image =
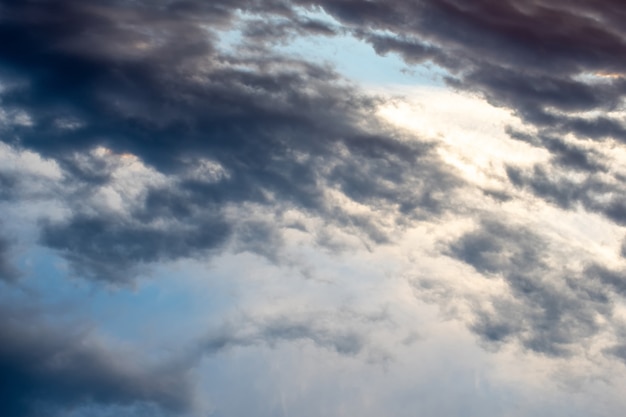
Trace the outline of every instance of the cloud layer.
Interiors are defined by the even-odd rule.
[[[140,1],[0,1],[0,56],[0,209],[5,213],[0,240],[0,284],[7,294],[0,299],[2,414],[10,417],[121,412],[130,415],[220,413],[218,406],[203,404],[197,391],[212,378],[200,371],[216,357],[295,347],[321,350],[332,366],[352,359],[383,368],[410,358],[409,349],[423,337],[414,323],[426,300],[466,329],[491,353],[513,349],[530,359],[594,367],[596,376],[626,362],[624,331],[626,189],[623,107],[626,39],[622,23],[626,7],[615,1],[515,1],[501,2],[448,0]],[[367,88],[344,77],[333,62],[314,62],[313,54],[288,48],[322,39],[325,45],[347,38],[370,45],[375,54],[402,57],[408,70],[430,68],[445,85],[416,99],[415,89]],[[88,306],[78,312],[79,332],[58,321],[57,304],[85,296],[108,297],[103,310],[112,311],[134,293],[136,299],[127,321],[157,307],[156,300],[171,300],[160,319],[202,304],[201,313],[159,330],[159,337],[178,334],[168,345],[146,340]],[[451,111],[436,115],[437,99]],[[174,352],[165,356],[155,353],[165,345]],[[341,51],[337,60],[354,58],[350,51]],[[120,348],[118,341],[127,339],[132,348]],[[38,314],[22,307],[42,305]]]
[[[169,4],[162,9],[112,3],[99,6],[69,2],[41,4],[8,5],[4,30],[15,41],[4,47],[5,72],[12,81],[4,95],[5,105],[27,113],[31,120],[28,126],[15,126],[7,136],[15,143],[56,160],[69,175],[68,180],[92,189],[113,182],[111,167],[101,158],[79,155],[102,148],[121,159],[128,154],[169,178],[167,184],[147,186],[128,212],[111,214],[93,213],[93,207],[82,208],[78,202],[70,202],[73,217],[60,224],[45,224],[41,242],[62,252],[74,263],[78,273],[112,281],[128,281],[133,265],[190,256],[222,246],[238,226],[225,212],[230,205],[252,204],[269,205],[279,211],[290,206],[361,229],[368,238],[378,242],[390,239],[367,219],[346,215],[327,198],[326,188],[333,188],[359,203],[407,214],[442,210],[444,191],[455,186],[454,174],[442,171],[427,143],[408,141],[370,116],[377,101],[346,84],[329,68],[266,51],[238,51],[237,56],[217,50],[213,28],[230,25],[235,10],[209,8],[193,14]],[[48,7],[59,7],[64,13],[46,14]],[[72,198],[84,199],[86,191]]]

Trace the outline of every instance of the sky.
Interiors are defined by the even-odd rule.
[[[8,417],[380,417],[469,417],[616,416],[626,408],[626,111],[626,3],[613,0],[0,0],[0,415]]]

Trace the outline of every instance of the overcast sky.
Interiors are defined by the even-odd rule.
[[[626,408],[626,107],[626,2],[611,0],[0,0],[0,415],[4,417],[416,417],[617,416]]]

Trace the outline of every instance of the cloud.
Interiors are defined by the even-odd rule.
[[[626,224],[626,214],[624,210],[626,203],[623,198],[624,184],[617,173],[605,174],[598,172],[585,173],[581,176],[570,176],[567,169],[562,169],[558,165],[552,166],[536,165],[529,169],[522,169],[512,166],[507,167],[508,177],[513,184],[522,189],[528,190],[534,194],[564,209],[575,209],[579,204],[591,212],[601,213],[612,221],[620,225]]]
[[[13,264],[11,255],[10,250],[11,249],[9,241],[5,239],[0,237],[0,280],[11,282],[16,280],[20,276],[19,272]]]
[[[579,145],[569,143],[557,136],[545,135],[539,135],[535,136],[516,131],[509,128],[507,131],[511,138],[523,141],[535,146],[540,146],[549,150],[553,155],[550,163],[564,168],[583,171],[596,172],[607,171],[607,167],[600,161],[604,158],[600,153],[593,149],[585,148]]]
[[[235,321],[227,322],[207,335],[200,343],[200,354],[215,354],[229,348],[262,345],[273,347],[282,342],[309,341],[317,347],[327,349],[341,355],[350,356],[356,356],[364,352],[371,358],[389,360],[389,354],[383,351],[370,340],[369,334],[372,330],[373,323],[390,321],[385,313],[372,315],[347,311],[328,312],[322,311],[292,311],[287,314],[273,314],[254,317],[243,317]]]
[[[565,238],[533,226],[531,205],[546,206],[535,195],[557,207],[558,215],[581,208],[607,217],[615,231],[626,223],[625,174],[609,146],[623,146],[623,105],[626,46],[622,22],[626,10],[618,1],[574,2],[540,0],[531,2],[357,0],[231,1],[17,1],[0,0],[0,37],[12,41],[0,43],[0,123],[3,161],[20,158],[11,169],[0,168],[0,203],[19,211],[33,202],[54,202],[56,211],[37,215],[38,242],[67,260],[73,275],[122,287],[161,263],[193,258],[203,261],[223,252],[251,252],[276,265],[284,261],[287,273],[317,264],[320,246],[334,256],[353,243],[372,253],[396,242],[406,230],[418,225],[412,242],[424,256],[459,268],[454,283],[438,277],[446,267],[412,283],[416,294],[445,308],[452,304],[465,314],[456,315],[487,346],[515,345],[530,353],[561,359],[594,351],[623,360],[625,355],[618,331],[618,299],[626,291],[620,261],[605,266],[600,255],[562,244]],[[190,369],[200,368],[201,357],[240,347],[255,348],[285,343],[310,344],[342,357],[390,359],[394,355],[377,346],[372,326],[362,314],[327,313],[316,310],[256,315],[227,323],[199,340],[197,349],[180,363],[152,364],[100,340],[91,332],[77,332],[7,308],[0,321],[0,362],[4,384],[2,414],[21,416],[61,413],[83,407],[148,407],[177,416],[194,408]],[[291,55],[280,47],[304,36],[344,36],[348,34],[369,43],[378,54],[400,54],[409,65],[429,63],[444,69],[447,86],[470,92],[505,110],[497,112],[477,98],[449,106],[450,96],[441,95],[444,105],[456,109],[440,117],[441,131],[428,139],[390,125],[380,113],[392,101],[364,92],[328,65],[311,62],[305,53]],[[397,272],[405,246],[367,257],[377,280]],[[221,318],[242,284],[234,278],[202,311]],[[0,279],[14,280],[9,242],[0,240]],[[350,277],[335,296],[375,298],[370,287],[348,288],[360,277]],[[323,280],[284,284],[289,295],[305,290],[304,304],[324,297],[307,293]],[[522,128],[500,136],[500,125],[509,121]],[[261,305],[275,303],[264,282]],[[423,133],[435,124],[425,109]],[[450,231],[479,218],[473,230]],[[341,266],[333,275],[361,271]],[[303,243],[291,258],[282,251]],[[423,249],[437,239],[442,251]],[[236,268],[245,280],[256,272]],[[392,336],[407,341],[404,327]],[[220,280],[212,270],[207,281]],[[434,93],[423,104],[433,104]],[[465,112],[482,116],[463,118]],[[408,267],[422,268],[418,260]]]
[[[457,1],[351,1],[321,0],[297,2],[303,4],[319,6],[342,24],[345,30],[370,43],[379,54],[398,53],[408,64],[433,63],[449,72],[445,80],[453,87],[480,93],[494,104],[511,108],[527,122],[548,133],[561,135],[569,132],[599,140],[611,137],[622,141],[625,128],[620,118],[605,113],[621,108],[625,91],[626,63],[623,58],[626,45],[619,17],[625,15],[623,5],[616,1],[566,3],[556,0],[543,0],[529,3],[511,2],[504,3]]]
[[[528,350],[554,356],[569,356],[585,346],[585,340],[590,343],[605,330],[605,323],[612,320],[613,312],[614,286],[608,277],[613,277],[608,272],[600,275],[600,280],[591,279],[590,272],[596,269],[564,267],[561,259],[555,256],[554,241],[523,226],[505,223],[501,220],[483,219],[475,230],[469,231],[450,243],[446,250],[447,254],[470,265],[486,279],[499,281],[504,285],[503,290],[487,295],[467,294],[463,296],[473,316],[468,325],[483,341],[496,346],[505,342],[516,342]],[[438,293],[445,298],[452,289]],[[464,277],[463,279],[478,279],[482,278]]]
[[[62,415],[75,408],[96,405],[101,407],[114,406],[132,407],[152,405],[176,415],[189,410],[193,406],[187,370],[165,365],[152,366],[130,352],[109,347],[87,330],[65,325],[47,323],[33,311],[3,306],[0,321],[0,335],[3,341],[0,351],[0,399],[0,410],[3,415],[15,417],[43,415]]]
[[[222,244],[228,235],[230,227],[220,219],[207,213],[203,219],[195,218],[194,225],[177,225],[167,228],[155,227],[138,222],[124,223],[122,219],[102,216],[92,217],[74,217],[67,223],[46,224],[42,230],[42,243],[57,250],[71,262],[77,274],[85,278],[102,279],[114,283],[130,282],[141,266],[158,261],[166,261],[182,257],[191,257],[200,251],[215,248]]]
[[[338,35],[341,31],[332,25],[321,20],[298,16],[296,12],[292,12],[287,15],[282,15],[262,18],[250,17],[244,18],[240,25],[241,39],[244,47],[266,48],[277,44],[281,45],[304,36],[324,36],[328,37]]]
[[[235,25],[238,10],[251,10],[260,15],[289,16],[289,10],[267,4],[267,10],[256,9],[254,3],[217,3],[211,7],[191,4],[193,13],[176,2],[165,2],[159,7],[118,2],[92,4],[58,1],[42,3],[4,3],[7,14],[0,27],[14,42],[0,47],[1,65],[7,80],[20,79],[4,92],[3,106],[27,113],[33,125],[13,127],[11,143],[57,161],[66,176],[66,184],[80,191],[64,196],[63,203],[72,214],[63,221],[43,221],[41,243],[59,251],[69,261],[77,275],[122,283],[131,281],[141,265],[205,254],[245,235],[247,220],[227,215],[235,207],[250,204],[268,207],[277,212],[293,207],[346,228],[376,243],[390,242],[391,233],[374,226],[376,217],[390,216],[405,220],[446,210],[445,192],[460,185],[458,178],[441,164],[431,145],[390,128],[374,116],[379,99],[364,94],[327,67],[268,51],[236,50],[236,55],[218,48],[218,33]],[[135,158],[156,175],[167,176],[166,183],[146,185],[141,193],[115,197],[128,209],[112,213],[93,202],[95,193],[109,193],[115,185],[117,164],[111,159]],[[336,190],[354,202],[372,207],[372,214],[351,215],[328,198],[328,190]],[[247,248],[268,256],[275,238],[263,247],[247,242]],[[322,25],[305,19],[301,26],[314,31]],[[199,174],[198,167],[208,164],[215,168]]]

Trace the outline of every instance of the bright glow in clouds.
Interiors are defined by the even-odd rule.
[[[532,129],[526,126],[506,108],[496,108],[478,97],[438,88],[426,88],[422,87],[408,92],[404,88],[402,96],[394,96],[379,108],[379,115],[395,125],[409,131],[419,137],[424,137],[436,142],[443,159],[459,171],[465,179],[486,190],[516,192],[509,187],[504,166],[511,164],[524,167],[531,167],[536,164],[549,163],[549,154],[545,149],[512,139],[505,133],[508,128],[532,134]],[[517,217],[522,216],[529,222],[538,222],[537,227],[543,230],[552,230],[563,238],[563,243],[577,245],[582,249],[598,251],[613,262],[618,262],[619,245],[626,230],[613,224],[600,216],[582,211],[566,212],[537,200],[524,196],[527,201],[512,201],[499,206],[497,210],[504,210]],[[615,144],[607,152],[606,145],[587,143],[588,148],[604,153],[605,160],[614,160],[616,169],[622,169],[624,158],[622,152],[626,151],[626,146]]]
[[[380,116],[397,126],[407,129],[417,136],[437,141],[440,146],[438,150],[446,161],[462,171],[467,179],[481,186],[487,186],[497,182],[505,181],[504,163],[528,166],[548,160],[549,154],[544,150],[511,139],[504,130],[508,127],[532,133],[509,109],[495,107],[478,97],[450,91],[443,88],[424,88],[402,89],[402,96],[388,100],[379,110]]]

